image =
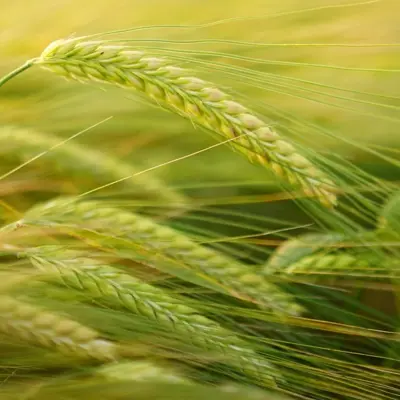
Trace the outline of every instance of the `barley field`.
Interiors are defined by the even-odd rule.
[[[0,217],[0,400],[254,399],[265,400],[389,400],[400,398],[400,156],[400,40],[399,19],[400,5],[394,0],[361,1],[337,0],[226,0],[214,1],[168,0],[7,1],[0,0]]]

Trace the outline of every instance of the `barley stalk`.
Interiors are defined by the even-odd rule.
[[[61,223],[72,223],[82,228],[94,230],[111,239],[123,239],[129,243],[134,243],[139,249],[145,252],[145,259],[153,263],[156,268],[162,263],[170,261],[183,266],[183,269],[189,267],[193,270],[210,277],[214,280],[257,303],[261,307],[277,313],[289,315],[298,315],[302,310],[290,296],[266,280],[263,276],[256,274],[252,268],[214,250],[197,244],[181,233],[171,228],[156,223],[144,217],[116,208],[108,207],[100,201],[76,201],[72,198],[62,198],[33,207],[20,222],[30,224],[44,220]],[[111,246],[108,240],[102,240],[101,246]]]
[[[0,87],[4,85],[7,82],[16,76],[28,69],[34,64],[34,60],[28,60],[28,61],[24,63],[24,64],[13,71],[4,76],[0,79]]]
[[[2,127],[0,131],[0,153],[6,156],[15,156],[23,161],[27,161],[41,155],[46,161],[50,160],[58,170],[80,178],[84,175],[95,180],[99,184],[105,184],[131,176],[138,172],[129,164],[120,161],[102,152],[71,142],[62,142],[60,138],[47,134],[11,127]],[[148,197],[165,201],[174,205],[183,205],[188,202],[183,196],[169,188],[157,179],[139,175],[125,180],[120,184],[140,198]]]
[[[228,362],[239,369],[245,374],[270,387],[273,381],[272,377],[281,375],[271,365],[253,351],[245,341],[241,339],[234,333],[224,328],[217,323],[201,315],[197,310],[186,305],[163,290],[152,286],[111,266],[100,263],[96,260],[80,256],[78,252],[59,251],[51,247],[46,253],[46,247],[36,249],[27,253],[34,265],[45,271],[50,272],[52,276],[67,286],[86,293],[105,306],[127,310],[148,320],[158,324],[176,335],[179,340],[204,350],[222,355],[223,361]]]
[[[37,345],[53,349],[67,355],[87,359],[95,359],[103,361],[114,360],[117,356],[117,347],[111,342],[101,338],[99,333],[77,322],[63,316],[46,311],[36,306],[13,298],[9,296],[2,295],[0,298],[0,331],[4,334]]]
[[[265,123],[244,106],[234,101],[225,93],[207,82],[192,76],[188,71],[170,64],[166,59],[153,57],[140,51],[135,51],[126,46],[111,46],[99,41],[85,41],[84,38],[60,40],[51,43],[34,63],[65,77],[84,82],[102,82],[133,89],[145,95],[159,105],[186,118],[226,139],[238,138],[230,142],[230,146],[244,155],[252,161],[263,165],[288,182],[300,186],[307,195],[315,196],[320,202],[329,207],[336,204],[335,185],[325,174],[298,152],[292,144],[282,138]]]

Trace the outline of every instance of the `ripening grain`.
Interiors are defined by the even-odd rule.
[[[0,331],[11,338],[16,338],[22,341],[26,341],[34,345],[43,346],[73,357],[88,359],[95,359],[103,361],[112,360],[117,358],[117,349],[116,345],[109,341],[101,338],[99,333],[81,324],[66,317],[49,312],[28,303],[20,301],[8,296],[0,296]]]
[[[126,381],[149,382],[159,382],[183,384],[190,384],[190,381],[181,376],[176,372],[168,368],[157,365],[154,362],[138,360],[133,361],[125,361],[104,365],[95,370],[96,375],[107,381]]]
[[[224,362],[236,367],[245,374],[264,385],[273,386],[273,377],[280,376],[279,372],[261,357],[257,355],[245,341],[238,337],[235,333],[224,328],[217,323],[203,316],[195,309],[185,305],[182,301],[171,296],[163,290],[147,284],[132,276],[126,274],[113,267],[103,264],[97,260],[83,257],[77,252],[50,252],[44,248],[34,249],[30,258],[34,264],[42,270],[51,274],[49,278],[55,279],[67,286],[83,292],[101,304],[109,308],[126,310],[160,326],[174,334],[181,341],[210,353],[214,354]],[[163,336],[162,328],[157,334]],[[135,326],[135,318],[131,323]]]
[[[98,238],[102,246],[109,247],[115,250],[112,240],[124,240],[125,248],[128,248],[131,257],[137,257],[139,253],[145,261],[156,267],[168,263],[184,270],[189,268],[194,271],[207,276],[258,304],[262,308],[270,310],[275,313],[286,315],[298,315],[303,310],[288,293],[284,292],[268,281],[263,276],[256,274],[252,268],[210,248],[197,244],[185,235],[169,227],[158,224],[149,219],[121,209],[110,207],[100,201],[76,201],[76,198],[61,198],[33,207],[25,216],[21,223],[32,224],[43,222],[65,224],[73,224],[78,228],[92,230],[102,235]]]
[[[338,274],[350,276],[362,273],[368,274],[369,265],[368,261],[359,258],[346,253],[330,254],[325,254],[322,252],[309,256],[305,257],[292,264],[282,272],[286,274]]]
[[[322,233],[305,234],[286,241],[276,249],[274,253],[270,257],[263,270],[264,274],[269,275],[269,274],[280,273],[303,258],[309,256],[330,246],[338,245],[345,240],[345,236],[342,234],[332,232],[321,234]]]
[[[142,52],[133,50],[126,46],[110,46],[100,41],[85,41],[83,37],[77,39],[59,40],[52,43],[44,50],[41,56],[32,62],[65,77],[84,82],[96,82],[107,83],[136,90],[151,99],[159,105],[188,119],[194,123],[207,129],[226,139],[238,138],[229,142],[231,147],[243,154],[253,162],[263,165],[291,184],[299,185],[306,194],[317,198],[320,202],[329,207],[336,204],[335,186],[325,173],[316,167],[298,152],[294,146],[280,136],[246,107],[236,102],[227,94],[223,92],[210,83],[194,77],[187,71],[173,65],[164,58],[153,57]]]

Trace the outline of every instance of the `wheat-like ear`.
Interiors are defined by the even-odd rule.
[[[350,279],[355,278],[376,279],[380,277],[384,278],[400,276],[398,268],[400,264],[397,258],[378,254],[371,250],[364,252],[351,251],[339,252],[325,252],[321,251],[311,255],[301,258],[282,269],[277,272],[280,275],[286,275],[319,278],[333,277]]]
[[[136,361],[123,361],[107,364],[99,367],[94,370],[94,374],[105,380],[110,382],[127,381],[163,383],[185,385],[194,385],[194,382],[180,375],[168,366],[161,366],[153,362],[147,361]],[[242,386],[232,383],[225,383],[215,388],[217,392],[235,395],[236,399],[259,400],[289,400],[288,398],[278,397],[274,394],[273,398],[269,396],[265,391],[260,388],[249,386]]]
[[[328,254],[321,252],[303,258],[293,263],[282,271],[279,273],[288,274],[313,275],[325,275],[336,274],[350,277],[360,275],[367,275],[371,273],[370,269],[371,263],[365,259],[349,254],[344,253]]]
[[[119,361],[121,362],[107,364],[97,368],[94,372],[99,377],[108,381],[127,381],[150,382],[161,382],[183,384],[188,384],[192,383],[188,379],[181,376],[175,371],[173,369],[158,365],[153,362],[136,360],[134,361]]]
[[[298,315],[302,310],[292,297],[269,282],[249,266],[244,265],[235,260],[212,249],[198,244],[191,240],[185,235],[169,227],[158,224],[149,219],[124,210],[107,206],[103,201],[76,201],[76,198],[60,198],[34,207],[27,212],[22,223],[31,224],[37,223],[41,220],[63,224],[74,224],[75,228],[89,229],[102,234],[98,239],[103,247],[110,247],[116,251],[116,240],[130,245],[124,249],[124,255],[138,260],[138,252],[142,254],[140,260],[161,268],[170,265],[175,269],[170,273],[175,274],[178,266],[184,271],[189,267],[193,271],[206,276],[237,293],[243,298],[247,298],[253,301],[261,307],[279,314]]]
[[[125,274],[117,269],[93,259],[84,257],[79,252],[67,251],[60,252],[53,248],[42,247],[26,253],[33,263],[42,270],[51,274],[48,278],[57,280],[69,287],[83,292],[105,306],[129,311],[161,327],[160,336],[165,328],[174,334],[179,341],[222,357],[222,361],[234,366],[250,377],[255,378],[259,383],[270,386],[273,382],[273,377],[280,376],[279,372],[266,361],[255,353],[248,344],[233,332],[224,328],[217,323],[201,315],[197,310],[186,305],[178,299],[172,297],[165,291],[147,284],[132,276]]]
[[[335,185],[324,173],[298,152],[292,144],[282,138],[265,123],[244,106],[234,101],[226,94],[210,83],[194,77],[187,71],[170,64],[166,59],[153,57],[140,51],[135,51],[125,46],[112,46],[100,41],[87,41],[81,38],[55,41],[48,46],[34,63],[65,77],[84,82],[101,82],[137,90],[161,106],[172,111],[213,132],[225,139],[238,138],[229,142],[233,148],[243,154],[252,161],[265,166],[290,183],[299,185],[307,195],[315,196],[323,205],[330,206],[336,203]]]
[[[395,271],[395,257],[378,249],[383,243],[377,231],[360,231],[353,235],[330,232],[305,234],[284,242],[271,256],[263,269],[264,275],[289,275],[330,276],[366,277],[382,276],[386,273]]]
[[[329,233],[315,233],[302,235],[293,239],[287,240],[281,245],[277,249],[271,256],[263,269],[263,274],[268,275],[283,272],[292,265],[296,263],[303,258],[311,255],[316,252],[320,251],[328,246],[337,245],[346,240],[345,235],[331,232]]]
[[[102,338],[99,333],[75,321],[61,315],[46,311],[41,308],[23,301],[18,300],[9,296],[2,295],[0,298],[0,331],[4,334],[32,344],[49,348],[70,356],[87,359],[95,359],[103,361],[115,360],[118,356],[118,349],[115,344]]]
[[[68,141],[64,141],[55,136],[14,127],[1,127],[0,132],[0,154],[4,157],[15,157],[24,162],[41,155],[41,160],[51,163],[55,169],[72,177],[89,179],[93,183],[101,185],[124,179],[121,183],[122,187],[139,199],[156,199],[172,207],[179,207],[187,205],[188,201],[185,197],[157,180],[146,175],[133,176],[138,172],[134,167],[102,152]],[[124,178],[134,176],[128,179]]]

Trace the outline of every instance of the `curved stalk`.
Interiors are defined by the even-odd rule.
[[[35,60],[33,59],[26,61],[22,66],[21,66],[11,72],[0,79],[0,87],[3,86],[3,85],[14,77],[18,75],[23,72],[29,68],[33,65]]]

